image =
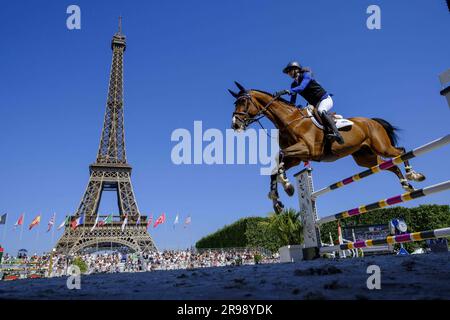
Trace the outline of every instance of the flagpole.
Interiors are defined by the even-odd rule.
[[[36,240],[40,239],[39,238],[39,230],[40,220],[36,227]]]
[[[167,234],[167,230],[168,224],[167,225],[164,221],[164,224],[167,226],[165,227],[166,229],[165,233]]]
[[[179,251],[181,249],[180,246],[180,242],[179,231],[177,237],[177,250]],[[178,218],[177,224],[179,224],[179,214],[177,214]]]
[[[182,250],[181,246],[180,233],[179,231],[178,233],[177,246],[178,250]]]
[[[21,244],[23,232],[24,220],[25,214],[23,214],[22,218],[23,216],[23,218],[21,226],[21,231],[19,240]]]
[[[56,213],[54,213],[53,218],[52,233],[51,240],[52,238],[52,248],[53,246],[54,240],[54,236],[56,221]]]
[[[189,234],[189,239],[190,251],[192,247],[192,235],[191,231],[189,227],[191,223],[191,219],[192,219],[190,215],[189,216],[189,220],[190,218],[188,226],[189,230],[188,232]]]

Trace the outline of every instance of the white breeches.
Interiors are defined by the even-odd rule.
[[[320,102],[317,108],[318,108],[318,112],[321,113],[325,111],[325,112],[330,110],[333,106],[333,101],[331,97],[330,96]]]

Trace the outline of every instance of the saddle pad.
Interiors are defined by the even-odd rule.
[[[338,128],[339,129],[353,125],[353,122],[347,119],[346,119],[342,117],[344,116],[335,114],[333,117],[335,121],[337,129]],[[314,107],[310,105],[309,104],[306,108],[306,110],[308,115],[311,119],[315,126],[322,130],[324,129],[323,125],[320,124],[314,116],[313,113],[313,109]]]

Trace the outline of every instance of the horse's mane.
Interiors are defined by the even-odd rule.
[[[295,107],[295,104],[291,104],[290,101],[287,100],[281,97],[280,96],[277,100],[282,102],[290,106]],[[265,94],[270,95],[268,96],[273,96],[273,94],[267,92],[262,90],[254,89],[250,89],[253,91],[259,92]]]

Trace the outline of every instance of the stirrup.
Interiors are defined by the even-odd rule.
[[[339,135],[334,133],[330,133],[325,136],[329,139],[335,140],[338,144],[342,144],[341,145],[345,143],[343,137]]]

